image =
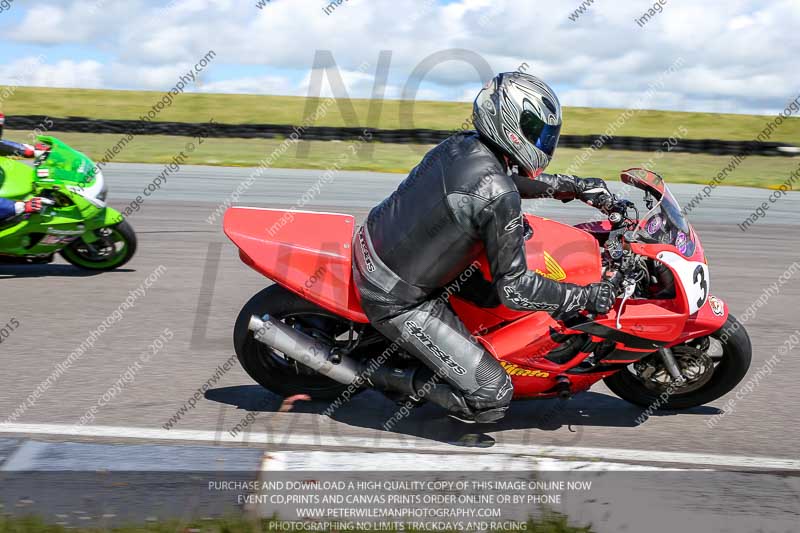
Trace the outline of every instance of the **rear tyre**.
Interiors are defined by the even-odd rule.
[[[678,410],[701,406],[716,400],[728,393],[745,377],[751,362],[752,349],[749,337],[744,327],[733,315],[729,316],[724,326],[711,335],[705,351],[714,363],[713,372],[707,382],[698,388],[687,387],[688,391],[682,394],[680,388],[675,389],[665,402],[660,399],[661,394],[668,391],[668,387],[658,390],[638,375],[632,365],[604,379],[605,383],[614,394],[627,401],[643,407],[655,406],[660,410]]]
[[[117,224],[94,230],[98,238],[92,243],[87,243],[81,238],[71,243],[60,252],[63,258],[70,263],[83,269],[104,271],[116,269],[127,263],[133,256],[137,247],[137,238],[132,226],[124,220]]]
[[[333,400],[342,394],[349,386],[337,382],[322,375],[255,340],[248,326],[251,315],[263,316],[267,314],[299,329],[307,334],[320,337],[334,344],[341,334],[348,331],[350,323],[330,312],[298,296],[279,285],[275,284],[264,289],[252,297],[241,310],[235,324],[233,337],[235,351],[240,363],[251,378],[270,391],[283,396],[305,394],[316,400]]]

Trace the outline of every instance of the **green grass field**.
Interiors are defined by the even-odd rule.
[[[653,160],[647,166],[662,173],[669,182],[706,183],[728,164],[730,157],[695,154],[665,154],[659,159],[652,153],[611,150],[599,150],[575,172],[580,175],[617,179],[621,169],[644,165]],[[187,164],[237,166],[255,166],[275,150],[283,141],[272,139],[232,139],[212,138],[207,140],[188,156]],[[370,145],[375,149],[370,157],[349,156],[341,169],[406,173],[416,164],[431,145],[408,145],[375,143]],[[769,187],[783,182],[800,165],[800,158],[752,156],[745,160],[725,181],[726,185]],[[198,144],[196,139],[173,136],[136,136],[113,162],[135,162],[168,163],[191,142]],[[298,155],[296,146],[291,148],[271,166],[278,168],[301,168],[326,169],[344,153],[349,153],[349,141],[310,141],[299,143],[310,147],[308,157]],[[97,160],[121,137],[116,135],[53,132],[54,135]],[[551,172],[564,172],[582,150],[561,148],[557,150],[555,160],[547,169]],[[27,132],[8,131],[6,137],[24,139]]]
[[[8,115],[46,114],[57,117],[76,116],[113,119],[136,119],[150,109],[163,96],[157,92],[38,88],[20,88],[3,90],[2,111]],[[204,94],[182,94],[158,115],[157,120],[188,122],[248,123],[300,124],[306,115],[305,107],[310,100],[299,97]],[[689,131],[685,138],[752,139],[762,130],[768,116],[642,111],[623,124],[614,134],[623,135],[669,137],[681,126]],[[208,139],[190,157],[191,164],[254,166],[283,142],[278,139]],[[706,183],[729,163],[730,157],[674,153],[654,160],[650,166],[673,182]],[[371,157],[349,157],[342,169],[406,173],[431,146],[374,143]],[[797,158],[749,157],[727,180],[725,184],[769,187],[782,183],[797,166]],[[115,158],[116,162],[167,163],[184,148],[189,138],[170,136],[138,136]],[[447,130],[461,128],[472,107],[466,103],[420,101],[413,104],[414,127]],[[580,175],[616,178],[620,170],[648,162],[654,154],[600,149],[577,171]],[[349,141],[308,141],[301,144],[311,147],[308,157],[300,157],[294,147],[276,161],[273,167],[325,169],[347,148]],[[591,134],[601,133],[620,116],[621,109],[566,108],[564,133]],[[51,132],[97,160],[120,139],[119,135]],[[410,103],[386,99],[376,127],[390,129],[410,126],[400,121],[400,112],[409,109]],[[773,139],[800,145],[800,118],[790,118],[774,134]],[[570,166],[580,150],[561,148],[549,170],[564,171]],[[316,124],[327,126],[347,125],[339,107],[333,106]],[[351,102],[359,124],[366,120],[371,100],[356,99]],[[28,132],[7,131],[8,138],[26,140]]]
[[[137,119],[161,99],[162,93],[139,91],[122,91],[17,87],[0,104],[0,110],[8,115],[48,115],[54,117],[74,116],[111,119]],[[305,109],[308,99],[301,97],[185,93],[178,96],[173,105],[160,113],[157,120],[185,122],[205,122],[213,118],[219,123],[254,123],[299,124],[306,115]],[[670,137],[681,125],[688,130],[687,138],[702,139],[751,140],[760,132],[771,117],[748,115],[654,111],[642,111],[626,122],[614,133],[619,136]],[[413,104],[407,101],[385,100],[379,120],[370,126],[385,129],[409,128],[413,127],[446,130],[458,128],[471,113],[471,103],[419,101]],[[564,134],[600,134],[620,116],[621,109],[610,109],[570,107],[565,109]],[[800,145],[800,118],[790,118],[774,134],[772,139]],[[334,107],[316,123],[321,126],[347,126],[339,107]],[[353,99],[352,104],[359,125],[365,124],[371,100]],[[400,112],[411,110],[413,105],[413,125],[400,120]],[[0,86],[0,94],[7,94],[13,89]]]

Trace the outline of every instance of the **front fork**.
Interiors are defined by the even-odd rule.
[[[664,365],[671,377],[677,382],[682,382],[686,379],[682,374],[672,351],[670,348],[660,347],[658,351]]]

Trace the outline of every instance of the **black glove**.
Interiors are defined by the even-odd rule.
[[[604,212],[613,204],[614,197],[609,191],[605,181],[598,178],[582,178],[580,181],[582,191],[577,195],[580,200]]]
[[[612,308],[615,301],[615,295],[613,287],[609,282],[599,282],[590,285],[584,286],[572,284],[562,284],[564,288],[564,295],[563,300],[559,307],[552,315],[556,320],[564,320],[584,310],[594,314],[605,314]]]
[[[609,282],[599,282],[584,287],[587,291],[587,301],[585,305],[585,309],[594,314],[607,314],[614,304],[616,299],[614,288]]]

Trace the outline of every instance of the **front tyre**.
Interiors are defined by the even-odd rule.
[[[653,407],[660,409],[686,409],[707,404],[720,398],[732,390],[745,377],[751,362],[752,349],[749,337],[744,327],[733,315],[729,315],[725,325],[707,338],[699,340],[699,347],[694,340],[687,346],[673,348],[676,359],[684,375],[692,378],[682,387],[676,387],[661,363],[659,356],[655,354],[604,379],[605,383],[614,394],[627,401],[646,408]],[[661,399],[664,392],[670,393],[665,401]],[[708,368],[703,368],[704,362],[709,362]]]
[[[63,258],[70,263],[82,269],[104,271],[119,268],[130,260],[136,251],[137,243],[136,233],[127,221],[124,220],[114,225],[93,230],[98,239],[91,243],[87,243],[81,238],[71,243],[60,252]]]

